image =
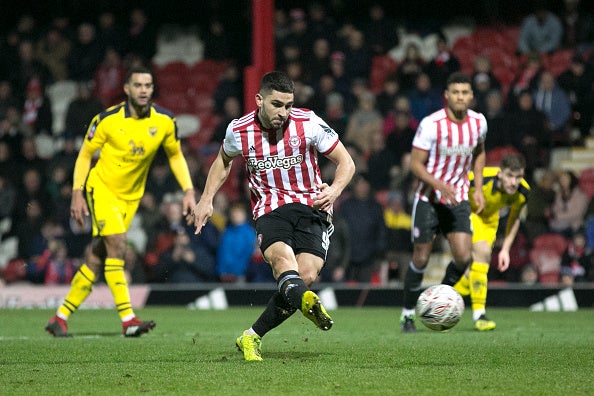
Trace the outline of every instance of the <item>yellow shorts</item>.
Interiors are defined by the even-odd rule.
[[[93,237],[120,234],[126,233],[139,206],[140,200],[123,200],[114,195],[104,183],[96,176],[91,172],[86,185],[86,196],[92,221]]]
[[[488,218],[484,218],[478,215],[473,212],[471,215],[471,222],[473,231],[472,242],[473,243],[484,241],[488,242],[491,247],[495,241],[499,222],[499,217],[498,213]]]

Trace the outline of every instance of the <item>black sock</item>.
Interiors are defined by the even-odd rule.
[[[279,292],[275,290],[275,292],[269,301],[267,306],[256,322],[252,326],[252,328],[261,338],[268,332],[278,326],[291,316],[296,310],[296,309],[290,306]]]
[[[441,283],[447,285],[454,286],[460,279],[463,275],[465,271],[468,264],[461,265],[457,264],[452,260],[448,265],[443,279]]]
[[[280,293],[291,307],[301,310],[302,306],[302,296],[308,289],[304,282],[300,277],[298,272],[293,270],[282,273],[278,278],[278,288]]]
[[[416,305],[417,300],[420,295],[421,291],[421,286],[424,274],[424,269],[422,270],[417,269],[411,262],[409,266],[405,275],[403,289],[404,298],[403,299],[403,305],[405,309],[414,309]]]

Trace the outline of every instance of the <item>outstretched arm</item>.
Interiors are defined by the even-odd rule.
[[[225,181],[230,173],[232,162],[232,158],[227,155],[221,147],[217,156],[209,170],[204,190],[199,201],[195,206],[192,215],[194,218],[195,234],[200,234],[202,228],[213,214],[213,200],[216,193]]]

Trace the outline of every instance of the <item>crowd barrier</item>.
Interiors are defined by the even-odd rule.
[[[274,284],[247,284],[235,285],[234,284],[169,284],[131,285],[130,290],[132,305],[139,308],[147,306],[185,306],[191,309],[223,309],[236,306],[265,306],[274,290]],[[488,307],[524,307],[533,310],[575,310],[579,308],[594,308],[594,284],[577,284],[570,288],[562,285],[547,285],[529,286],[516,284],[490,285],[487,303]],[[336,309],[340,307],[400,307],[402,300],[402,286],[381,287],[364,284],[349,285],[337,284],[315,284],[312,289],[317,292],[328,309]],[[0,288],[0,308],[24,309],[39,308],[54,308],[59,307],[70,286],[50,286],[23,284],[15,284]],[[81,308],[114,308],[114,303],[109,289],[105,284],[95,285],[92,293]]]

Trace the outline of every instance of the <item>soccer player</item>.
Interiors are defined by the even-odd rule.
[[[57,337],[68,337],[67,320],[91,293],[94,282],[103,266],[105,280],[111,291],[122,323],[124,337],[138,337],[155,327],[155,321],[142,321],[135,316],[124,271],[124,256],[126,248],[126,233],[135,214],[144,191],[147,176],[152,161],[161,145],[168,157],[171,168],[184,193],[183,200],[183,212],[189,216],[196,201],[188,167],[182,152],[174,116],[168,111],[152,103],[151,99],[154,89],[154,83],[151,71],[143,67],[130,69],[125,78],[124,90],[127,96],[127,100],[95,116],[92,120],[75,164],[71,208],[71,215],[76,222],[83,226],[86,217],[91,216],[93,232],[93,240],[86,256],[86,261],[75,275],[71,283],[71,288],[65,299],[45,328],[51,334]],[[100,154],[95,166],[91,168],[92,157],[98,149]]]
[[[492,247],[495,241],[500,219],[500,209],[509,208],[503,242],[497,260],[497,270],[502,271],[507,270],[510,260],[509,252],[520,227],[520,217],[522,210],[525,206],[530,189],[529,185],[524,178],[524,173],[526,165],[523,156],[516,154],[509,154],[503,157],[499,167],[485,167],[483,171],[483,193],[485,200],[485,207],[480,213],[476,213],[477,206],[472,197],[475,188],[473,172],[469,174],[470,186],[471,221],[473,232],[472,240],[473,246],[473,262],[465,275],[458,281],[454,287],[462,296],[470,295],[474,327],[477,331],[486,331],[495,329],[496,323],[486,317],[486,301],[489,264],[491,260]]]
[[[294,84],[284,72],[272,71],[262,77],[259,91],[255,96],[257,109],[229,123],[222,146],[209,171],[204,191],[193,212],[197,235],[213,213],[213,197],[228,176],[234,157],[242,155],[246,161],[252,208],[259,246],[265,259],[271,267],[278,286],[264,311],[254,324],[237,338],[236,345],[247,361],[261,361],[261,338],[268,332],[278,326],[298,310],[321,330],[329,330],[334,323],[315,293],[308,288],[316,279],[324,264],[333,227],[332,222],[332,205],[350,181],[355,171],[354,162],[339,139],[337,133],[312,111],[294,107]],[[330,185],[322,181],[317,159],[318,152],[330,159],[336,166],[335,177]]]
[[[400,320],[402,333],[416,333],[414,309],[420,293],[424,273],[429,260],[434,239],[438,232],[443,233],[448,241],[453,259],[449,264],[442,282],[452,286],[458,281],[472,261],[472,249],[470,220],[469,185],[468,174],[470,170],[474,169],[476,190],[473,198],[479,213],[484,207],[484,198],[482,192],[482,173],[485,162],[484,143],[487,131],[486,117],[468,108],[473,97],[470,78],[464,74],[456,72],[449,76],[444,94],[446,102],[446,107],[427,116],[421,120],[412,144],[410,168],[419,181],[413,205],[413,226],[412,230],[413,250],[412,260],[405,275],[403,291],[403,308]]]

